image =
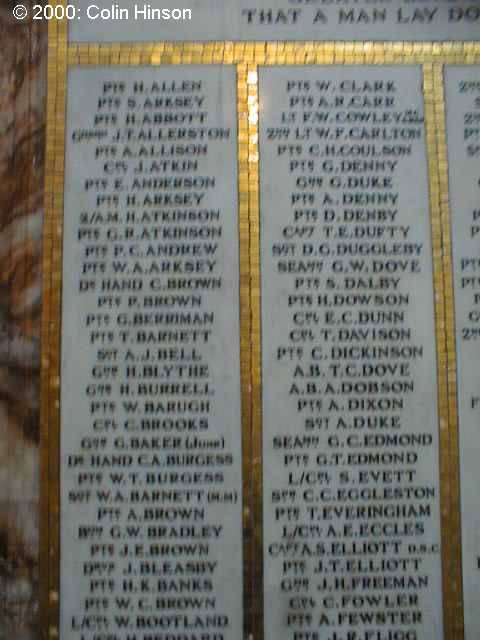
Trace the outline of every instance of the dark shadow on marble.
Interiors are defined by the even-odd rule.
[[[14,638],[20,640],[35,640],[38,636],[38,537],[40,473],[39,467],[40,322],[41,315],[41,249],[43,202],[47,27],[42,21],[18,24],[12,17],[13,2],[2,0],[0,6],[0,324],[0,638]]]

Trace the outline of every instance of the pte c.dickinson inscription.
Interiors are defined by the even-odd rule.
[[[63,263],[61,386],[60,638],[75,640],[212,640],[241,638],[243,633],[242,466],[239,343],[239,278],[237,157],[236,76],[233,66],[187,66],[164,68],[80,67],[68,71]]]
[[[439,460],[434,304],[422,74],[420,67],[286,66],[260,68],[260,184],[263,441],[264,618],[266,640],[437,640],[443,637],[440,523]]]

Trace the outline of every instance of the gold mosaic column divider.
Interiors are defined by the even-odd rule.
[[[240,328],[242,401],[243,489],[243,577],[244,598],[243,602],[244,638],[253,636],[253,625],[252,612],[255,600],[254,581],[255,518],[252,501],[253,441],[251,382],[252,355],[250,342],[252,319],[250,289],[250,231],[249,168],[250,164],[249,119],[250,113],[248,75],[248,66],[241,62],[237,67],[238,167],[240,258],[240,311],[241,315]]]
[[[451,497],[451,520],[450,530],[452,534],[450,540],[452,550],[451,559],[453,566],[452,571],[455,584],[453,591],[454,599],[452,603],[453,622],[452,637],[456,640],[464,640],[464,614],[463,591],[460,481],[460,459],[458,414],[456,340],[451,228],[450,224],[449,185],[446,133],[446,111],[444,89],[444,65],[434,65],[434,83],[438,164],[440,176],[440,205],[442,225],[444,272],[445,281],[444,286],[447,348],[447,367],[448,389],[450,449],[451,459],[450,469]],[[476,63],[480,63],[479,55]],[[476,50],[480,52],[480,47]]]
[[[451,494],[450,501],[451,511],[450,536],[449,543],[451,551],[450,556],[452,579],[455,585],[452,595],[452,640],[463,640],[464,636],[463,588],[462,573],[460,493],[460,472],[457,391],[456,337],[455,326],[453,273],[449,199],[449,182],[446,140],[446,117],[443,73],[445,66],[438,64],[433,66],[433,88],[435,116],[436,143],[439,178],[439,201],[442,229],[442,254],[444,269],[444,282],[446,349],[448,392],[449,425],[450,478]]]
[[[251,376],[252,426],[252,477],[254,532],[253,536],[252,607],[252,639],[261,640],[264,634],[263,623],[263,605],[264,601],[263,582],[263,470],[262,389],[261,348],[261,295],[260,272],[260,214],[259,191],[259,115],[258,70],[254,55],[247,67],[248,101],[249,110],[248,119],[248,186],[250,233],[250,262],[251,328],[251,355],[252,359]]]
[[[442,539],[442,572],[443,594],[444,634],[446,640],[454,640],[454,603],[458,586],[452,561],[452,549],[451,542],[456,533],[453,527],[451,472],[452,455],[450,449],[450,437],[452,429],[450,421],[448,391],[446,327],[445,280],[443,257],[443,245],[440,200],[440,183],[436,129],[436,102],[438,97],[434,90],[434,67],[439,66],[432,63],[423,64],[425,116],[428,167],[429,173],[429,192],[431,223],[436,336],[438,400],[439,417],[440,467],[440,496]]]
[[[446,618],[445,640],[464,640],[464,615],[462,565],[462,549],[460,495],[460,471],[457,384],[456,340],[452,251],[449,194],[449,180],[446,127],[446,110],[444,86],[444,64],[480,65],[480,43],[442,43],[433,46],[436,55],[426,71],[431,99],[432,142],[435,146],[435,159],[432,155],[432,169],[437,175],[436,195],[441,234],[441,254],[443,277],[442,291],[445,345],[443,363],[446,369],[447,424],[445,432],[441,432],[441,453],[442,489],[448,486],[448,513],[444,514],[442,508],[443,552],[443,566],[445,575],[449,577],[449,582],[444,581],[444,606]],[[445,470],[448,465],[448,476]]]
[[[47,94],[47,132],[45,162],[46,170],[44,208],[42,298],[43,302],[41,328],[42,353],[41,360],[41,401],[40,424],[41,441],[40,554],[40,637],[44,640],[58,638],[59,602],[59,571],[60,553],[59,540],[60,404],[60,314],[61,292],[63,203],[64,179],[64,150],[65,108],[67,84],[67,20],[54,20],[49,23],[48,41]]]
[[[40,521],[39,571],[40,579],[40,640],[48,640],[49,616],[49,567],[50,563],[49,544],[49,454],[48,446],[49,438],[49,349],[50,319],[48,315],[51,286],[51,276],[52,222],[55,164],[55,143],[56,84],[57,78],[56,68],[57,56],[57,22],[53,21],[48,24],[47,99],[45,165],[44,212],[42,247],[43,254],[42,275],[42,298],[41,343],[40,440]]]

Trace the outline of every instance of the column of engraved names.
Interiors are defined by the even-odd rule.
[[[455,314],[458,394],[458,426],[459,430],[462,534],[462,563],[465,625],[465,639],[470,640],[479,636],[480,621],[479,600],[478,595],[480,584],[480,546],[477,533],[480,525],[478,506],[479,467],[478,463],[480,399],[480,386],[478,382],[478,361],[480,350],[480,167],[480,67],[446,66],[445,72],[448,154],[450,177],[451,216],[455,309],[449,311]]]
[[[241,638],[242,628],[241,447],[240,407],[237,196],[236,183],[236,88],[233,68],[180,66],[160,69],[134,68],[74,68],[69,74],[67,121],[62,328],[61,411],[61,637],[82,640],[152,640]]]
[[[265,627],[266,637],[302,640],[431,640],[442,637],[441,577],[435,338],[427,171],[420,68],[355,67],[262,69],[260,76],[261,248],[262,309]]]

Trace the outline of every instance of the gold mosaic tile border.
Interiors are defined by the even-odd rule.
[[[43,503],[49,516],[43,519],[42,544],[43,556],[47,559],[42,567],[42,629],[48,629],[44,638],[58,638],[59,603],[60,527],[59,507],[60,383],[62,250],[65,114],[68,64],[145,65],[145,56],[131,55],[126,59],[111,48],[108,56],[98,56],[94,49],[85,60],[67,61],[66,44],[61,56],[58,48],[52,47],[49,72],[49,124],[47,154],[52,163],[47,163],[44,260],[43,363],[42,422],[43,458]],[[253,514],[251,506],[251,462],[253,457],[251,448],[250,341],[250,282],[249,169],[250,162],[249,121],[250,108],[247,87],[247,66],[237,65],[237,72],[239,243],[240,269],[240,341],[243,469],[244,588],[245,632],[247,638],[251,633],[248,612],[252,607],[252,588]],[[221,48],[212,56],[198,58],[181,49],[168,56],[149,56],[147,64],[171,65],[180,64],[231,64]],[[60,38],[59,30],[54,28],[50,34],[53,42],[57,43]]]
[[[68,64],[143,64],[147,65],[164,64],[175,64],[182,60],[184,64],[208,64],[212,63],[260,65],[289,64],[411,64],[480,64],[480,43],[474,42],[435,43],[401,42],[382,43],[374,42],[236,42],[226,41],[205,43],[175,42],[150,43],[74,44],[68,45]]]
[[[444,64],[480,64],[480,43],[430,43],[246,42],[114,44],[75,44],[68,47],[66,22],[50,23],[49,40],[48,96],[44,247],[44,264],[42,338],[42,519],[41,532],[42,640],[58,637],[59,597],[59,497],[60,299],[62,264],[61,254],[63,207],[64,147],[66,76],[68,65],[235,64],[237,69],[239,205],[242,403],[244,495],[244,569],[245,637],[263,638],[263,589],[257,587],[263,583],[262,436],[260,274],[258,134],[258,65],[353,64],[398,64],[423,65],[434,271],[440,434],[441,490],[445,640],[463,639],[463,610],[461,582],[458,437],[456,395],[455,337],[453,318],[453,289],[450,236],[442,70]]]
[[[253,454],[251,479],[253,495],[253,514],[254,518],[252,587],[253,607],[250,613],[252,620],[252,638],[263,638],[263,467],[262,392],[261,344],[260,255],[259,153],[259,114],[258,69],[257,64],[249,63],[247,77],[248,104],[249,108],[248,119],[248,141],[249,145],[248,188],[250,232],[250,289],[252,314],[250,344],[252,357],[251,376],[252,426],[252,450]]]
[[[244,616],[244,637],[248,638],[252,632],[250,615],[253,593],[251,587],[253,560],[253,552],[254,520],[251,501],[252,453],[252,410],[250,394],[251,366],[250,338],[251,330],[250,283],[250,240],[248,186],[249,154],[248,123],[249,108],[246,84],[248,70],[245,65],[237,65],[238,165],[239,236],[240,258],[240,346],[242,419],[243,491],[243,594]]]
[[[452,586],[452,638],[459,640],[464,638],[463,592],[462,573],[462,550],[460,492],[460,467],[458,417],[456,341],[452,247],[450,212],[449,181],[446,130],[446,109],[444,85],[444,66],[438,64],[433,66],[433,87],[435,112],[437,159],[439,178],[439,203],[442,226],[444,275],[445,320],[446,336],[446,357],[448,388],[449,430],[448,450],[450,455],[450,521],[448,526],[450,551],[449,558],[451,564]]]
[[[466,64],[480,64],[480,45],[395,44],[349,45],[338,44],[331,48],[328,44],[298,45],[279,43],[256,46],[254,59],[257,64],[281,65],[310,64],[372,64],[389,65],[393,64],[422,65],[425,115],[433,269],[438,399],[441,527],[444,640],[463,640],[463,598],[462,593],[458,439],[456,399],[455,333],[453,323],[453,293],[448,210],[448,192],[442,170],[447,171],[443,87],[437,77],[442,74],[444,64],[461,60]],[[254,315],[252,327],[252,350],[258,341],[258,357],[253,357],[252,365],[254,401],[254,469],[262,465],[261,373],[261,358],[260,337],[261,333],[260,288],[259,280],[260,264],[259,239],[252,240],[252,310]],[[261,468],[255,473],[254,486],[260,504],[256,507],[258,538],[262,538],[262,476]],[[252,211],[251,224],[259,227],[259,215]],[[263,638],[263,627],[260,623],[256,628],[255,638]],[[251,187],[258,191],[258,173],[257,180]],[[263,617],[263,610],[256,615],[260,622]],[[444,157],[441,156],[442,130]]]
[[[59,486],[60,416],[59,392],[60,384],[60,309],[62,266],[61,245],[63,218],[64,161],[65,104],[67,82],[67,26],[65,21],[50,21],[48,34],[47,101],[47,132],[45,162],[45,212],[43,236],[43,269],[42,298],[43,302],[41,330],[42,351],[41,364],[41,406],[40,421],[41,443],[40,562],[40,624],[39,637],[43,640],[58,638],[59,601],[59,566],[60,558],[59,535]]]
[[[456,624],[463,629],[463,610],[456,612],[455,604],[459,592],[461,598],[461,576],[456,575],[456,563],[451,561],[456,547],[451,542],[457,535],[455,530],[456,516],[452,509],[452,471],[455,464],[451,450],[452,431],[456,431],[456,424],[451,421],[449,403],[448,380],[447,335],[448,307],[446,303],[445,286],[447,277],[443,258],[444,250],[444,241],[442,223],[440,180],[437,131],[438,102],[439,96],[435,88],[437,64],[425,64],[424,69],[424,92],[427,152],[429,171],[429,190],[432,237],[432,247],[435,305],[435,320],[437,347],[437,366],[439,419],[441,515],[442,535],[442,560],[444,631],[445,639],[452,640],[464,638],[455,634]],[[462,618],[456,622],[456,613]]]

